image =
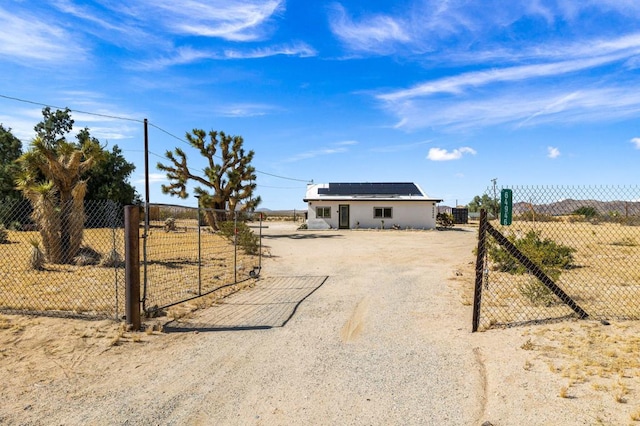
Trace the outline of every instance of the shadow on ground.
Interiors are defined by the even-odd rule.
[[[328,276],[301,276],[299,277],[275,277],[261,278],[253,288],[242,291],[226,298],[221,303],[197,312],[190,318],[180,318],[165,325],[164,331],[168,333],[177,332],[235,331],[268,329],[276,327],[284,327],[293,317],[298,307],[303,301],[324,284]]]
[[[268,235],[263,235],[262,238],[265,239],[278,239],[282,238],[297,239],[308,239],[331,238],[342,238],[342,235],[332,234],[300,233],[290,234]]]

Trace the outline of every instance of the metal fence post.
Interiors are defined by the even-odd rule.
[[[263,219],[263,215],[264,214],[260,213],[259,236],[259,271],[261,271],[262,265],[262,235]]]
[[[237,279],[237,272],[238,266],[237,262],[238,240],[238,233],[237,214],[238,213],[234,212],[234,284],[238,282]]]
[[[139,206],[129,205],[125,207],[125,288],[125,307],[126,323],[130,325],[133,330],[137,331],[141,328],[140,307],[140,264],[139,241]]]
[[[481,304],[482,292],[482,288],[485,266],[485,258],[486,248],[485,244],[486,240],[487,212],[483,208],[480,213],[480,218],[478,238],[477,256],[476,265],[476,273],[473,308],[472,328],[472,332],[477,332],[479,325]]]
[[[198,200],[197,220],[198,240],[198,295],[201,296],[202,294],[202,281],[201,277],[202,263],[202,258],[201,251],[202,253],[201,236],[201,209],[200,205],[199,196],[195,196]]]

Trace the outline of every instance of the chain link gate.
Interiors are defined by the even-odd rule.
[[[145,312],[151,313],[176,304],[205,295],[220,289],[257,276],[261,270],[262,252],[262,216],[229,211],[170,205],[152,204],[146,211],[147,219],[141,224],[143,241],[142,278],[142,307]],[[255,228],[248,225],[252,220],[256,222]],[[258,235],[252,230],[256,228],[260,229]],[[218,230],[211,226],[214,221]]]

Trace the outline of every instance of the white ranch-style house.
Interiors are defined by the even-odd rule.
[[[346,229],[369,228],[384,228],[388,229],[393,227],[419,229],[430,229],[436,227],[437,204],[443,200],[428,197],[416,183],[325,183],[307,185],[306,197],[302,200],[308,204],[307,228],[312,229]]]

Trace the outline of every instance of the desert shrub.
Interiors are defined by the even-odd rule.
[[[244,250],[246,254],[254,255],[259,253],[259,236],[254,234],[246,223],[242,222],[226,221],[219,223],[220,230],[219,233],[230,241],[235,241],[235,234],[237,228],[237,244]]]
[[[17,221],[14,221],[10,223],[9,228],[10,230],[15,231],[21,231],[23,230],[23,226],[21,222]]]
[[[436,224],[441,227],[449,228],[454,226],[454,218],[452,214],[446,213],[442,212],[444,213],[438,213],[436,217]]]
[[[621,239],[613,242],[612,245],[619,246],[634,247],[638,245],[638,244],[634,238],[629,236],[626,236]]]
[[[94,265],[98,264],[101,258],[101,254],[92,248],[87,246],[82,246],[79,250],[77,254],[73,259],[73,263],[78,266]]]
[[[557,298],[552,291],[536,278],[532,275],[530,279],[518,286],[519,292],[534,305],[548,307],[553,305],[559,302]]]
[[[558,278],[562,270],[570,266],[574,262],[573,254],[576,250],[574,248],[557,243],[549,238],[542,239],[539,232],[531,230],[523,237],[518,238],[512,233],[508,238],[520,251],[554,280]],[[492,239],[488,241],[488,254],[490,258],[495,264],[495,269],[504,272],[508,272],[514,274],[521,274],[526,272],[526,268],[519,263],[516,259],[500,246]]]
[[[547,222],[556,222],[560,220],[560,219],[549,214],[538,213],[528,210],[514,216],[514,220],[521,221]]]
[[[164,222],[164,228],[165,232],[176,231],[176,219],[173,217],[168,217]]]
[[[598,212],[597,211],[594,207],[590,206],[583,206],[573,211],[573,214],[579,215],[584,217],[588,219],[598,216]]]
[[[34,270],[43,270],[45,262],[45,256],[43,252],[40,247],[40,242],[34,239],[30,241],[31,247],[32,245],[31,255],[29,259],[29,267]]]
[[[106,257],[102,260],[101,265],[101,266],[106,267],[119,267],[123,266],[123,261],[122,256],[118,253],[116,249],[112,249]]]
[[[0,225],[0,244],[4,244],[9,243],[8,234],[8,232],[5,226],[4,225]]]
[[[626,217],[622,217],[619,219],[619,223],[626,226],[640,226],[640,217],[638,216],[630,216]]]

